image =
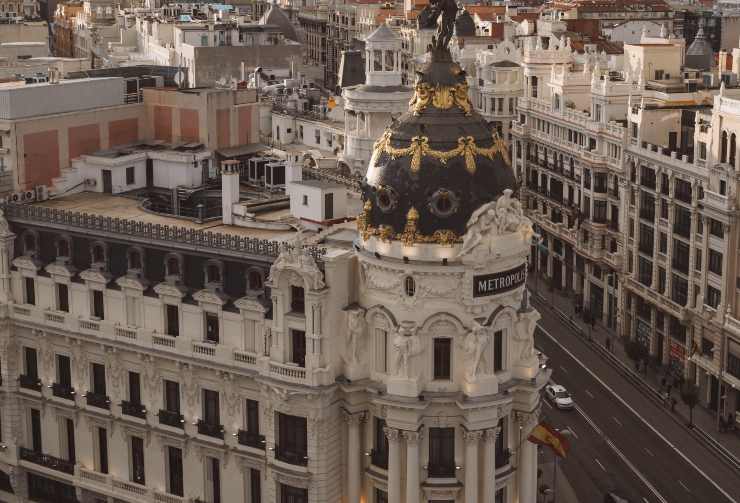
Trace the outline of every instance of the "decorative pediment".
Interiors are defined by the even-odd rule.
[[[172,297],[178,299],[182,299],[186,293],[186,288],[178,284],[166,283],[160,283],[155,285],[153,289],[160,297]]]
[[[33,257],[25,255],[23,255],[16,258],[12,262],[14,266],[21,270],[34,273],[38,271],[41,267],[41,262],[37,259]]]
[[[54,279],[61,278],[71,279],[77,272],[77,269],[75,267],[68,264],[57,261],[49,264],[45,267],[45,271]]]
[[[125,275],[127,276],[122,276],[116,279],[116,284],[124,290],[132,290],[140,293],[144,291],[148,287],[148,283],[146,280],[139,278],[135,276]]]
[[[192,295],[193,299],[200,303],[214,304],[215,305],[222,306],[226,303],[228,299],[223,293],[209,289],[203,289],[196,292]]]
[[[322,290],[325,286],[324,277],[315,260],[308,251],[304,248],[301,233],[299,234],[293,243],[283,243],[281,253],[275,261],[270,269],[269,282],[274,285],[278,284],[284,273],[290,271],[298,274],[302,279],[307,290]]]
[[[254,296],[246,296],[236,300],[234,304],[237,308],[244,311],[255,312],[263,314],[265,313],[267,309],[260,301],[258,297]]]
[[[80,278],[89,283],[104,285],[110,281],[111,277],[110,273],[103,271],[95,269],[88,269],[80,273]]]

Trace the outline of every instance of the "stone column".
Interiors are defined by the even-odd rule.
[[[393,428],[386,427],[384,431],[389,443],[388,478],[388,503],[401,503],[401,472],[400,431]]]
[[[471,431],[464,432],[465,448],[465,502],[478,502],[478,448],[483,435],[483,431]]]
[[[483,467],[481,475],[483,479],[483,493],[481,499],[481,503],[493,503],[495,496],[495,470],[496,472],[495,447],[496,439],[501,431],[500,426],[492,429],[486,430],[484,437],[484,450]]]
[[[407,458],[406,503],[420,503],[420,481],[419,444],[422,438],[422,433],[413,431],[404,431],[404,438],[406,439],[407,451]]]
[[[361,495],[361,478],[362,474],[361,455],[361,443],[360,424],[362,420],[362,416],[358,414],[353,414],[347,413],[344,418],[348,425],[348,458],[347,462],[348,472],[348,503],[359,503]]]
[[[537,446],[526,439],[529,434],[531,428],[525,427],[522,436],[522,443],[520,447],[519,464],[519,503],[536,503],[536,486],[537,482],[536,478],[537,464]]]

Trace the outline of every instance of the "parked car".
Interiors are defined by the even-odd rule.
[[[576,405],[565,387],[556,384],[552,384],[545,387],[545,394],[546,398],[559,409],[564,410],[572,410]]]

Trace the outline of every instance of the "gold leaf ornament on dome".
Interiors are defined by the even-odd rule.
[[[413,245],[414,243],[437,244],[448,246],[462,242],[461,238],[452,230],[437,230],[431,235],[423,235],[419,234],[417,229],[418,225],[419,213],[414,207],[407,214],[407,221],[404,232],[396,234],[391,226],[386,225],[382,225],[376,228],[371,225],[370,220],[370,213],[372,209],[372,202],[368,200],[364,203],[363,212],[356,218],[358,231],[361,235],[363,240],[367,241],[372,236],[377,236],[380,240],[389,242],[395,239],[401,241],[406,245]]]
[[[456,106],[463,110],[466,115],[471,115],[472,107],[469,98],[467,82],[463,82],[452,86],[443,86],[439,85],[433,86],[427,83],[418,83],[415,87],[415,92],[409,104],[409,109],[417,116],[431,104],[437,109],[446,110]]]
[[[477,168],[475,160],[476,154],[493,160],[496,154],[500,153],[507,166],[511,165],[507,146],[504,140],[495,133],[492,138],[493,144],[489,147],[478,147],[472,135],[458,138],[456,147],[448,151],[434,150],[429,144],[429,138],[425,136],[415,136],[408,147],[393,147],[390,143],[392,131],[386,130],[381,137],[375,144],[371,162],[374,164],[382,153],[387,153],[392,159],[411,156],[410,170],[415,173],[419,171],[423,156],[429,156],[445,164],[451,159],[458,156],[464,157],[466,169],[469,173],[474,174]]]

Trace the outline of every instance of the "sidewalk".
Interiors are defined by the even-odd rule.
[[[639,373],[635,372],[635,364],[625,353],[624,340],[613,331],[606,328],[598,322],[592,328],[575,314],[572,299],[559,291],[551,292],[541,275],[537,284],[539,291],[535,298],[539,296],[540,304],[555,310],[556,314],[566,322],[581,329],[585,344],[590,333],[598,353],[608,362],[617,365],[621,364],[634,380],[638,380],[650,390],[655,398],[665,395],[665,391],[661,392],[661,380],[664,375],[661,371],[651,368]],[[693,420],[695,433],[704,438],[705,442],[717,444],[736,457],[740,459],[740,436],[737,431],[721,433],[717,431],[716,414],[698,404],[693,411]],[[671,395],[676,401],[674,415],[683,425],[687,425],[689,418],[689,409],[681,400],[679,390],[674,389]],[[533,276],[528,279],[529,291],[533,293],[534,281]],[[611,343],[611,351],[606,349],[608,337]]]
[[[550,455],[546,455],[547,461],[541,459],[539,467],[541,471],[541,476],[538,480],[537,502],[548,503],[554,500],[558,503],[580,503],[572,486],[563,472],[562,467],[558,463],[557,470],[557,484],[553,487],[553,472],[554,464]],[[546,494],[540,491],[546,487],[551,490],[554,488],[557,492],[555,500],[553,495],[550,491]],[[546,456],[540,455],[541,458]]]

